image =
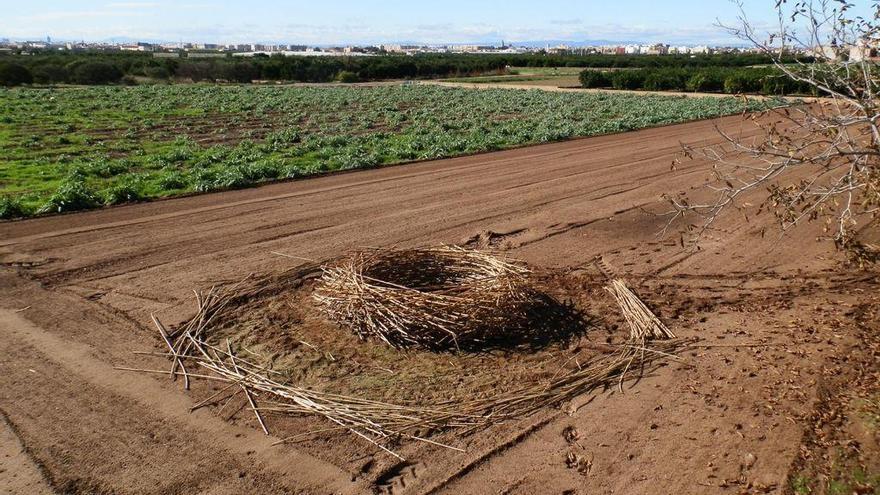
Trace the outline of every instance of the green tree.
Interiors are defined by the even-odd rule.
[[[223,71],[223,78],[229,81],[243,83],[249,83],[260,77],[260,69],[253,64],[248,62],[237,62],[237,63],[226,65]]]
[[[35,82],[42,84],[54,84],[67,82],[69,77],[69,71],[63,66],[58,64],[49,63],[38,65],[32,69],[33,78]]]
[[[148,67],[144,68],[144,76],[154,79],[159,79],[163,80],[171,78],[171,73],[166,67],[162,66],[156,66],[154,67]]]
[[[336,81],[343,83],[355,83],[360,80],[359,76],[355,72],[343,70],[338,73],[336,77]]]
[[[0,63],[0,85],[7,86],[16,86],[24,84],[31,84],[33,81],[33,77],[30,71],[25,66],[15,63]]]
[[[116,65],[103,62],[86,62],[76,66],[72,73],[72,81],[79,84],[92,85],[108,84],[119,82],[123,76],[123,73]]]
[[[614,89],[633,90],[641,89],[644,85],[646,74],[642,71],[631,71],[625,70],[614,73],[612,77],[612,85]]]
[[[580,73],[579,80],[583,88],[605,88],[611,86],[611,79],[605,71],[586,69]]]

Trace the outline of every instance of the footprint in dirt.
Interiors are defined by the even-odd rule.
[[[404,462],[395,466],[382,476],[375,481],[376,493],[383,495],[402,495],[408,487],[414,484],[424,471],[426,466],[422,463],[412,463]]]
[[[515,237],[519,236],[529,229],[522,228],[499,233],[491,230],[484,230],[464,240],[461,244],[467,248],[476,249],[510,249],[517,246],[513,240]]]

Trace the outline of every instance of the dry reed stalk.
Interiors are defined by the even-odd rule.
[[[636,341],[642,341],[646,339],[671,339],[676,337],[668,328],[629,288],[622,279],[617,278],[612,280],[605,288],[613,297],[619,306],[624,317],[630,328],[630,339]]]
[[[644,361],[646,352],[664,352],[655,348],[649,349],[646,344],[650,340],[664,340],[675,339],[675,335],[667,327],[626,284],[602,256],[598,256],[595,260],[596,265],[601,273],[609,280],[609,284],[605,286],[605,290],[610,293],[619,307],[630,329],[630,335],[628,341],[619,355],[620,360],[626,363],[618,378],[618,389],[623,391],[622,385],[627,373],[637,360]]]
[[[282,374],[259,363],[260,358],[246,359],[234,353],[233,344],[227,340],[222,348],[213,332],[222,323],[229,321],[240,304],[295,289],[320,272],[317,265],[307,265],[276,277],[248,278],[239,282],[195,293],[198,306],[196,316],[169,332],[156,317],[154,322],[169,352],[164,354],[173,361],[171,371],[119,368],[138,372],[167,373],[174,377],[210,379],[224,383],[226,388],[197,404],[195,408],[219,401],[224,390],[241,388],[262,429],[269,433],[263,414],[316,415],[324,418],[334,426],[294,436],[299,438],[323,431],[347,430],[393,456],[402,459],[388,444],[401,438],[415,440],[455,450],[462,449],[420,436],[417,431],[452,429],[462,432],[469,432],[501,422],[523,417],[545,407],[554,407],[597,389],[607,387],[616,382],[620,386],[629,370],[635,367],[644,368],[672,356],[691,341],[672,340],[673,336],[631,291],[622,289],[620,284],[615,284],[622,311],[634,313],[626,318],[635,322],[629,341],[615,353],[600,355],[583,363],[546,383],[527,384],[511,392],[474,400],[452,400],[430,405],[396,404],[318,391],[288,383]],[[496,262],[484,257],[463,257],[467,262],[520,276],[527,272],[524,267],[505,261]],[[372,320],[375,328],[390,331],[407,318],[424,318],[425,305],[410,316],[387,320],[387,315]],[[519,290],[517,283],[507,279],[499,289],[497,280],[489,285],[497,296]],[[457,307],[456,294],[444,293],[437,301]],[[401,305],[409,301],[407,289],[398,301]],[[355,280],[363,290],[363,278],[356,275]],[[457,248],[443,252],[459,256]]]

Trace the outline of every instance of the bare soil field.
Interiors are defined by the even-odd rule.
[[[880,456],[878,442],[880,362],[877,273],[844,269],[829,243],[816,241],[821,226],[810,225],[782,238],[770,218],[725,215],[695,250],[683,247],[678,235],[657,236],[663,225],[661,193],[701,190],[708,164],[695,161],[669,167],[684,143],[717,142],[716,123],[733,132],[751,132],[738,116],[486,154],[340,174],[249,189],[0,224],[0,347],[0,413],[6,420],[0,452],[11,459],[0,473],[0,492],[34,493],[41,482],[62,493],[341,493],[448,494],[876,493]],[[314,418],[267,417],[271,434],[266,437],[242,400],[190,411],[216,389],[198,380],[189,393],[166,376],[119,371],[114,367],[167,368],[164,359],[132,352],[164,348],[149,315],[173,326],[195,313],[193,290],[255,274],[276,274],[304,262],[273,253],[323,260],[363,246],[415,247],[442,243],[497,249],[532,265],[549,293],[583,315],[585,332],[538,349],[458,355],[382,349],[320,319],[309,307],[305,291],[282,295],[241,313],[252,340],[302,372],[299,377],[344,393],[435,398],[452,389],[466,397],[555,372],[545,365],[600,351],[618,338],[622,324],[592,260],[602,254],[678,336],[697,339],[683,354],[622,387],[588,394],[562,406],[467,435],[441,437],[465,452],[412,443],[397,446],[405,462],[338,431],[275,446],[283,437],[327,425]]]

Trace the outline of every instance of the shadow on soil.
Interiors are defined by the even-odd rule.
[[[459,342],[459,347],[462,352],[475,353],[495,351],[536,351],[553,344],[565,344],[586,334],[588,330],[596,324],[598,319],[576,308],[573,303],[560,301],[549,295],[540,292],[533,294],[532,301],[522,309],[522,315],[511,319],[511,323],[501,332],[488,330],[486,334],[495,336],[488,339]]]

